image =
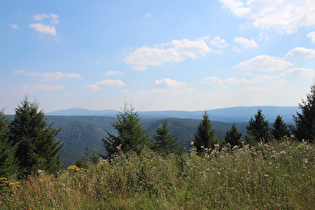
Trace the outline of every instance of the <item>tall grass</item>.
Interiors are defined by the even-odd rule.
[[[315,153],[314,145],[296,142],[290,139],[286,139],[278,143],[260,144],[254,147],[244,145],[240,148],[231,148],[227,146],[220,151],[218,147],[213,150],[207,150],[200,156],[196,155],[194,149],[190,153],[179,155],[156,153],[146,149],[140,156],[133,153],[125,154],[120,153],[110,161],[102,161],[97,164],[92,164],[85,170],[73,167],[57,176],[45,174],[31,176],[22,181],[19,188],[12,188],[8,187],[0,191],[0,209],[150,209],[250,209],[312,209],[315,205],[315,185],[314,181]]]

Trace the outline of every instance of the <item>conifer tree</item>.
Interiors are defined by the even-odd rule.
[[[196,147],[198,153],[199,153],[203,150],[201,148],[202,146],[205,148],[213,148],[215,143],[216,143],[215,135],[215,131],[212,129],[212,125],[209,119],[209,117],[206,111],[205,112],[203,116],[203,119],[198,126],[197,131],[195,134],[194,143],[194,144]]]
[[[15,174],[17,169],[17,165],[15,159],[15,149],[16,149],[9,141],[9,130],[8,125],[9,123],[6,117],[2,111],[0,111],[0,178],[3,177],[7,177],[7,178]]]
[[[261,141],[268,142],[269,138],[269,126],[268,121],[266,121],[261,109],[258,109],[258,111],[256,115],[250,119],[249,124],[246,128],[247,130],[247,135],[245,136],[245,140],[248,144],[253,145],[254,145]]]
[[[301,140],[303,139],[311,141],[309,142],[314,142],[315,140],[315,84],[311,87],[311,91],[307,96],[306,102],[304,99],[300,105],[299,103],[299,108],[301,111],[301,113],[297,112],[295,117],[294,115],[293,117],[295,122],[295,127],[291,126],[290,125],[291,132],[295,135],[297,139]]]
[[[126,153],[130,151],[134,151],[140,153],[144,146],[148,146],[149,142],[149,135],[145,133],[145,131],[142,127],[140,122],[141,118],[131,105],[130,110],[125,103],[123,111],[117,114],[117,120],[111,124],[117,132],[117,136],[113,135],[109,131],[105,130],[108,136],[102,139],[105,148],[107,152],[107,157],[110,157],[119,151],[116,147],[120,146],[122,152]]]
[[[224,138],[225,142],[230,144],[232,147],[235,146],[239,146],[241,143],[240,138],[241,140],[242,133],[241,133],[238,131],[236,126],[234,122],[232,126],[230,131],[229,129],[228,131],[227,131],[225,136]]]
[[[276,140],[279,140],[285,136],[289,136],[290,133],[287,126],[284,122],[281,116],[279,115],[278,115],[275,120],[273,124],[273,129],[272,127],[271,132],[273,136]]]
[[[15,155],[19,166],[19,176],[23,176],[28,175],[38,170],[43,170],[47,172],[54,173],[58,172],[62,166],[59,151],[63,145],[60,140],[55,139],[61,129],[56,129],[52,128],[53,123],[49,124],[47,122],[43,112],[38,110],[38,105],[35,103],[30,103],[26,96],[20,106],[15,109],[15,116],[9,127],[10,131],[10,140],[17,148]]]
[[[153,141],[152,149],[155,151],[161,151],[166,153],[167,154],[171,153],[176,152],[178,151],[178,147],[176,142],[177,140],[177,138],[170,134],[170,133],[167,122],[164,120],[161,126],[157,128],[156,129],[156,133],[153,138],[154,138],[154,143]]]

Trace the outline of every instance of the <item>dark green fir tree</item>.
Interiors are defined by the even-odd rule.
[[[240,138],[241,140],[242,133],[241,133],[238,131],[236,126],[234,122],[231,128],[232,129],[227,131],[225,136],[224,138],[225,142],[230,144],[232,147],[237,146],[239,146],[241,143]]]
[[[117,137],[106,130],[105,131],[108,136],[102,139],[105,148],[107,152],[107,157],[110,157],[119,151],[117,148],[119,145],[121,150],[124,154],[130,151],[134,151],[139,154],[145,146],[149,146],[149,135],[145,133],[145,131],[142,127],[141,122],[141,118],[131,105],[129,109],[126,104],[125,104],[123,111],[117,114],[117,120],[111,124],[117,132]]]
[[[17,165],[15,159],[15,149],[16,149],[9,141],[9,130],[8,125],[9,127],[9,122],[6,118],[6,117],[2,111],[0,111],[0,178],[3,177],[9,178],[8,177],[14,176],[17,170]]]
[[[269,125],[268,121],[266,121],[261,109],[258,109],[258,111],[256,115],[250,119],[249,124],[246,128],[247,130],[247,134],[244,139],[245,139],[246,143],[253,145],[257,144],[259,142],[268,142],[269,140]]]
[[[289,136],[290,134],[288,127],[280,115],[278,115],[275,120],[272,126],[274,127],[271,129],[271,133],[273,137],[277,140],[281,140],[284,136]]]
[[[38,107],[37,103],[30,103],[26,96],[17,109],[16,107],[14,118],[9,127],[10,129],[10,140],[17,148],[16,153],[16,157],[19,167],[19,175],[20,177],[28,175],[37,171],[38,170],[44,170],[45,172],[54,173],[58,172],[62,167],[59,151],[63,145],[60,140],[55,139],[61,129],[56,129],[52,127],[52,123],[48,124],[44,115],[43,111],[38,111]]]
[[[295,124],[295,127],[291,126],[290,127],[291,130],[297,139],[301,140],[306,139],[304,140],[309,140],[310,142],[314,142],[315,140],[315,84],[311,87],[311,91],[307,96],[306,102],[304,99],[300,105],[299,103],[299,109],[302,111],[295,114],[297,115],[292,117],[294,117]]]
[[[161,126],[157,128],[156,129],[156,133],[153,137],[154,141],[152,144],[152,148],[154,151],[158,151],[165,152],[166,154],[179,152],[179,148],[177,144],[177,138],[170,134],[169,128],[167,122],[164,120]]]
[[[215,132],[212,128],[212,125],[209,119],[209,117],[206,111],[204,112],[203,118],[199,125],[198,126],[196,134],[195,132],[194,144],[197,150],[197,153],[201,154],[199,153],[203,150],[202,149],[201,147],[208,148],[213,148],[215,143],[217,143],[215,137]]]

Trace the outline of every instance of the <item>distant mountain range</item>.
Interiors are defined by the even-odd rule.
[[[286,123],[293,123],[293,119],[292,114],[296,115],[296,112],[300,110],[295,106],[251,106],[249,107],[236,107],[226,108],[207,110],[208,115],[210,116],[210,120],[216,121],[227,122],[247,122],[257,113],[258,109],[261,109],[264,115],[266,120],[270,122],[274,121],[277,115],[281,115]],[[174,111],[171,110],[167,111],[139,111],[138,114],[143,118],[162,118],[201,119],[205,111]],[[84,109],[74,108],[72,109],[62,110],[46,113],[46,115],[55,116],[108,116],[115,117],[119,111],[115,110],[103,110],[97,111]]]

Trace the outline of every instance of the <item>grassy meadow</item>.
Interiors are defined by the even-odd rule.
[[[232,148],[228,146],[221,148],[217,145],[215,149],[211,150],[206,149],[201,156],[196,155],[194,147],[191,152],[179,155],[156,153],[146,148],[140,156],[133,153],[125,154],[120,153],[110,161],[103,160],[96,164],[90,163],[86,169],[71,166],[65,171],[60,172],[57,176],[43,173],[34,175],[22,180],[10,180],[0,179],[0,209],[315,209],[315,150],[314,145],[304,142],[299,142],[289,137],[280,142],[261,143],[253,147],[247,145]]]

